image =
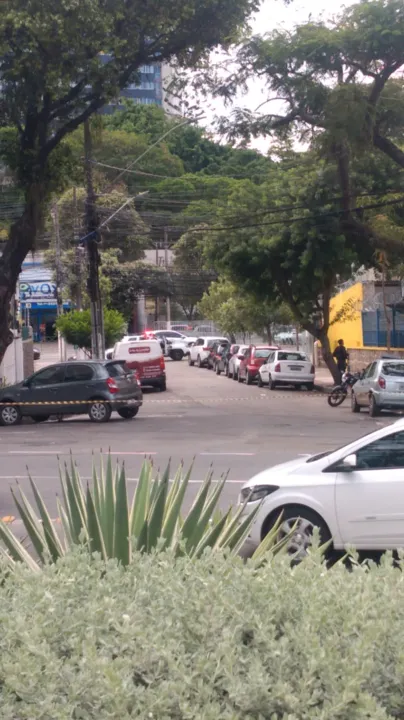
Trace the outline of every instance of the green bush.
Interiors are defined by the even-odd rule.
[[[91,311],[88,309],[81,311],[72,311],[60,316],[56,322],[56,327],[60,332],[62,336],[68,343],[88,350],[91,349]],[[104,328],[105,344],[107,348],[113,346],[125,334],[127,326],[124,316],[115,309],[104,308]]]
[[[350,574],[340,565],[327,573],[315,553],[293,571],[283,557],[260,567],[208,551],[199,561],[169,553],[135,555],[128,569],[114,562],[90,561],[85,551],[76,550],[36,575],[23,565],[0,579],[0,717],[9,720],[102,720],[113,719],[206,720],[392,720],[404,717],[404,583],[402,573],[385,564],[368,572],[358,567]]]

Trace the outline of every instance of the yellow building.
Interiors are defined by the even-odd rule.
[[[384,297],[390,322],[390,346],[396,350],[404,350],[404,310],[402,298],[401,283],[397,281],[387,282],[383,291],[381,282],[359,282],[349,287],[332,298],[331,304],[329,336],[331,349],[335,349],[339,339],[343,339],[345,345],[348,350],[367,351],[360,354],[361,358],[373,359],[372,355],[386,349],[387,339],[387,324],[383,297]]]

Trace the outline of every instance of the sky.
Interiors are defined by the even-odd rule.
[[[310,19],[314,20],[327,19],[339,14],[345,7],[353,4],[358,0],[349,0],[345,2],[334,0],[330,3],[325,0],[294,0],[287,5],[281,0],[264,0],[260,10],[251,22],[252,32],[263,34],[279,27],[291,29],[295,26]],[[260,81],[252,80],[247,95],[241,97],[234,103],[240,107],[247,107],[253,111],[269,96]],[[224,106],[221,102],[216,100],[212,103],[211,110],[208,117],[208,121],[213,121],[214,116],[226,115],[230,112],[229,108]],[[267,139],[258,139],[251,144],[262,152],[267,152],[269,143]],[[271,108],[275,113],[281,111],[281,104],[272,103]]]

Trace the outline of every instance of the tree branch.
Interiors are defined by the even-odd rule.
[[[375,129],[373,136],[373,140],[374,146],[386,155],[402,168],[404,168],[404,151],[389,139],[384,137],[379,133],[378,129]]]

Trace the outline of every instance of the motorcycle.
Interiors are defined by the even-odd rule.
[[[353,374],[348,371],[343,373],[340,384],[335,386],[334,387],[328,397],[328,404],[332,407],[336,407],[342,404],[346,398],[348,394],[349,389],[352,389],[356,382],[360,379],[361,373],[355,373]]]

